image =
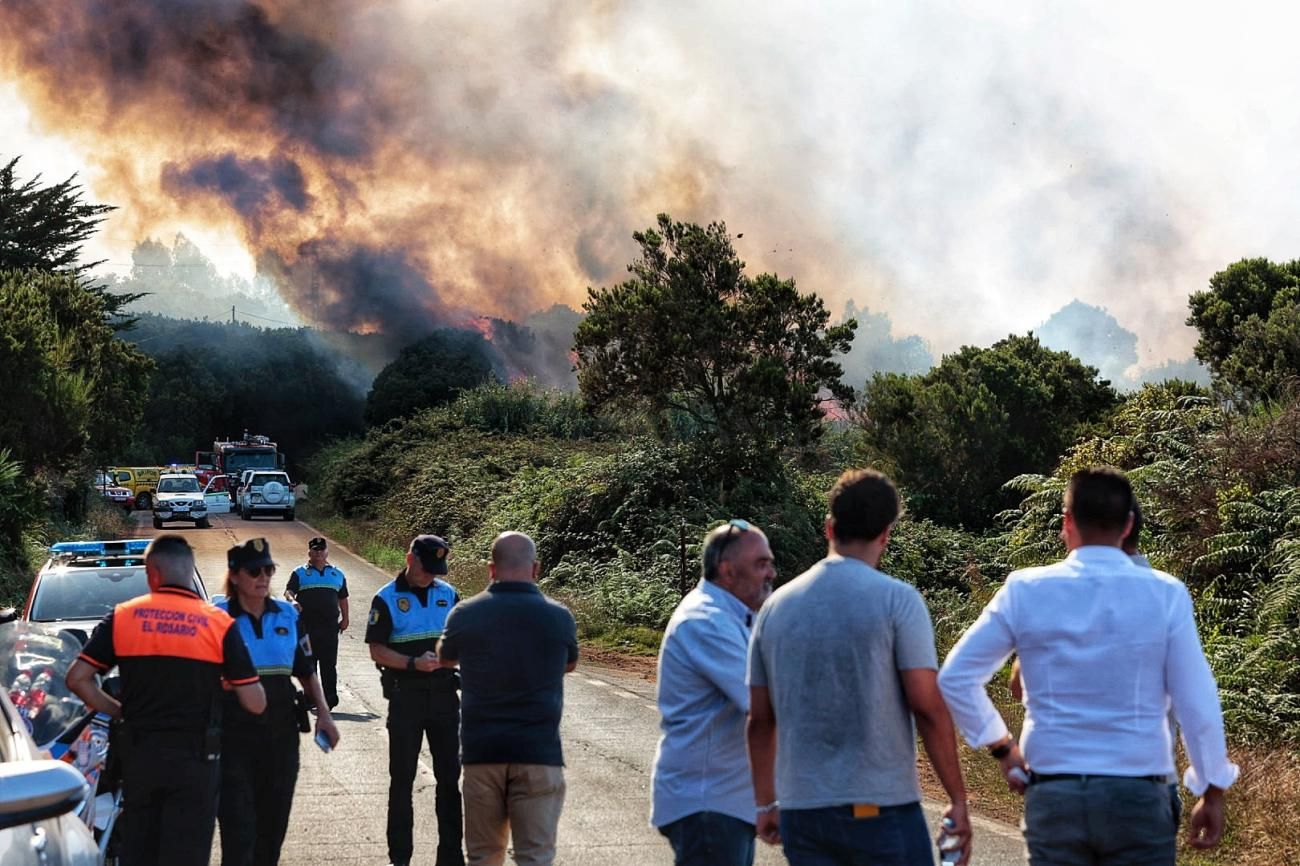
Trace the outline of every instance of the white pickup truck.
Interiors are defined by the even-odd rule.
[[[246,470],[237,495],[236,509],[243,520],[251,520],[254,516],[279,515],[285,520],[295,520],[296,499],[293,487],[286,472],[267,470]]]

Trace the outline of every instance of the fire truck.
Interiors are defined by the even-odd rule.
[[[227,478],[227,489],[233,494],[241,473],[247,469],[261,469],[276,470],[285,468],[285,457],[278,450],[277,443],[262,435],[250,435],[246,430],[240,440],[215,440],[211,451],[195,453],[196,474],[204,486],[215,476],[224,474]]]

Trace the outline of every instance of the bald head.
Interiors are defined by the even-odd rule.
[[[523,533],[515,532],[504,532],[495,539],[491,548],[489,570],[492,579],[496,581],[534,581],[537,576],[536,548],[532,539]]]

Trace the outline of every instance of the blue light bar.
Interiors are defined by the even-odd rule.
[[[50,555],[122,556],[131,555],[143,555],[149,543],[149,539],[134,539],[136,540],[110,541],[62,542],[50,545]]]

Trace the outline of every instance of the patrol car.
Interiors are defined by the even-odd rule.
[[[191,521],[199,528],[208,528],[210,524],[208,517],[208,505],[203,491],[196,476],[192,474],[164,474],[159,478],[152,506],[154,528],[161,529],[166,521]]]
[[[49,547],[49,558],[36,577],[21,615],[14,612],[0,613],[0,622],[18,617],[29,621],[56,624],[84,643],[101,619],[118,604],[149,592],[143,558],[149,539],[117,541],[62,542]],[[203,583],[196,570],[192,589],[202,597],[208,597]]]

